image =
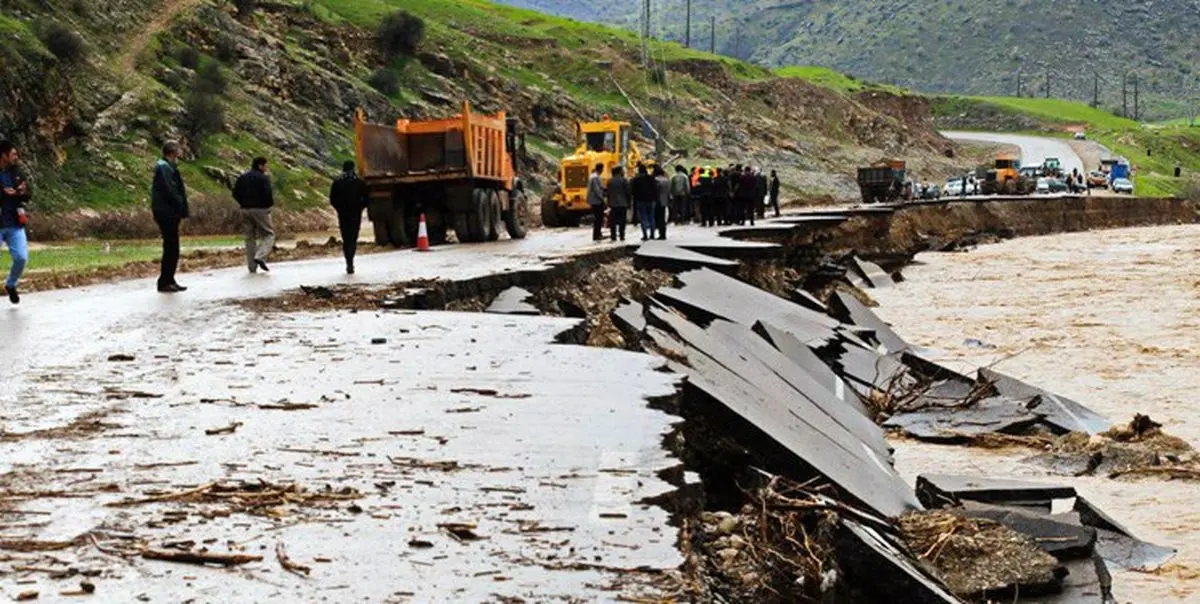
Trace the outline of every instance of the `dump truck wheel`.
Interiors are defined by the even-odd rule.
[[[403,211],[397,209],[392,215],[390,219],[387,223],[387,227],[392,244],[398,247],[404,247],[410,245],[413,240],[409,238],[407,230],[407,222],[406,217]]]
[[[393,212],[393,203],[391,199],[371,199],[368,206],[368,218],[372,222],[376,244],[381,246],[388,245],[392,243],[390,236],[388,224]]]
[[[466,243],[470,242],[470,233],[468,219],[466,213],[458,212],[453,215],[454,228],[457,240],[460,243]]]
[[[426,212],[427,228],[431,245],[441,245],[446,243],[447,239],[447,216],[436,211],[431,213]]]
[[[506,229],[511,239],[522,239],[526,237],[527,233],[529,214],[528,205],[523,191],[518,190],[511,193],[510,198],[510,208],[505,217],[505,223]]]
[[[469,242],[476,243],[484,241],[486,236],[487,203],[486,192],[480,189],[475,189],[472,194],[472,198],[470,207],[466,214],[467,219],[468,239]]]
[[[502,211],[502,206],[498,191],[493,190],[488,193],[489,220],[487,231],[487,241],[497,241],[504,229]]]
[[[554,190],[548,190],[543,197],[541,205],[541,214],[542,222],[545,227],[552,228],[561,226],[558,211],[557,204],[554,199]]]

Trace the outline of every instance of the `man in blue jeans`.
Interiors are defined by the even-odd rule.
[[[4,288],[11,304],[19,304],[18,282],[24,270],[28,257],[28,248],[25,228],[26,218],[25,207],[32,195],[32,187],[19,165],[19,154],[12,142],[0,139],[0,237],[8,249],[12,257],[12,265]]]
[[[641,163],[637,167],[637,175],[632,179],[631,188],[635,208],[637,212],[643,234],[642,241],[647,241],[653,237],[656,230],[654,207],[658,204],[658,189],[654,177],[650,175],[647,166]]]

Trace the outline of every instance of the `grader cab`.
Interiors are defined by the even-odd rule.
[[[611,177],[613,167],[623,166],[627,176],[631,176],[638,163],[643,160],[640,151],[631,138],[631,125],[627,122],[613,121],[606,115],[603,120],[596,122],[582,122],[577,125],[577,149],[570,155],[561,159],[557,185],[546,194],[542,201],[541,212],[543,224],[548,227],[569,226],[578,226],[582,217],[590,213],[587,197],[587,188],[590,175],[597,164],[603,164],[602,182],[606,185]]]

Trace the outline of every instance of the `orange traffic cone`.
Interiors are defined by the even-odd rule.
[[[419,228],[417,242],[417,251],[430,251],[430,245],[426,222],[425,214],[421,212],[419,223]]]

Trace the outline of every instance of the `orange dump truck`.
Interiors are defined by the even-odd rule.
[[[504,111],[491,116],[472,113],[469,103],[464,102],[461,114],[448,119],[417,121],[402,119],[391,125],[368,124],[361,109],[355,119],[357,161],[361,176],[368,185],[370,197],[368,215],[373,224],[376,242],[382,245],[406,246],[416,243],[420,215],[425,214],[431,244],[445,243],[449,229],[453,229],[459,242],[479,242],[496,240],[504,230],[513,238],[523,238],[526,233],[528,209],[523,188],[516,174],[517,133],[515,119],[507,119]]]

